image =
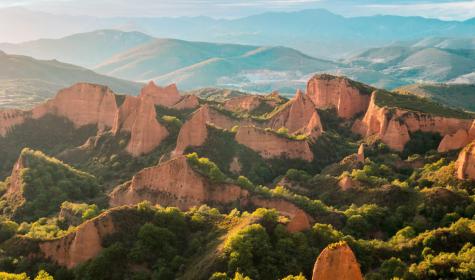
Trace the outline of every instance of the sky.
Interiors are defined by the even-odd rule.
[[[219,18],[235,18],[270,11],[291,11],[314,8],[325,8],[333,12],[347,16],[354,16],[384,14],[411,16],[420,16],[450,20],[464,20],[475,16],[475,0],[415,0],[411,1],[405,0],[0,0],[0,7],[23,7],[33,10],[43,11],[56,14],[81,15],[104,17],[126,16],[126,17],[149,16],[197,16],[204,15]]]

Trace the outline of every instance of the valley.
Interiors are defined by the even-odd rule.
[[[473,187],[475,177],[473,145],[475,116],[471,113],[443,105],[423,96],[388,92],[344,77],[323,74],[312,76],[304,91],[298,91],[290,100],[276,93],[261,95],[209,89],[182,94],[174,84],[161,87],[150,81],[135,95],[119,95],[106,86],[82,83],[60,90],[55,97],[28,110],[0,109],[1,196],[3,249],[1,269],[16,273],[37,271],[34,264],[44,263],[54,279],[71,279],[141,277],[156,275],[161,279],[223,279],[245,277],[256,279],[333,279],[336,270],[352,279],[398,277],[424,279],[435,271],[441,277],[468,277],[472,271],[463,269],[473,261],[470,241],[475,237]],[[454,270],[440,264],[447,254],[455,254]],[[113,271],[107,268],[114,263],[122,264]]]

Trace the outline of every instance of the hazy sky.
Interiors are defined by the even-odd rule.
[[[475,0],[415,0],[411,1],[405,0],[0,0],[0,7],[22,6],[34,10],[39,10],[58,14],[104,16],[193,16],[206,15],[214,17],[239,17],[269,11],[289,11],[313,8],[326,8],[334,12],[348,16],[382,14],[413,15],[445,19],[464,19],[475,17]]]

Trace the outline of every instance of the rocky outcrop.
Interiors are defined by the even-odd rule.
[[[278,135],[274,132],[261,129],[251,126],[241,126],[238,130],[235,138],[237,142],[259,153],[264,158],[277,158],[282,157],[292,159],[301,159],[307,161],[313,161],[313,154],[307,141],[290,139],[283,136]]]
[[[182,155],[187,147],[196,147],[204,144],[208,135],[208,130],[207,125],[213,125],[220,128],[226,129],[230,129],[235,125],[239,124],[239,120],[234,120],[222,114],[218,111],[206,105],[205,105],[195,111],[191,117],[180,129],[175,150],[174,155]]]
[[[357,156],[357,160],[362,163],[364,163],[365,159],[364,146],[364,144],[360,144],[359,148],[358,149]]]
[[[69,268],[75,267],[77,265],[85,262],[97,256],[103,248],[102,246],[102,242],[105,237],[115,232],[113,220],[107,212],[78,226],[74,231],[61,238],[49,241],[43,241],[39,243],[40,250],[44,255],[47,258],[62,266]]]
[[[350,189],[354,187],[354,183],[352,179],[349,175],[345,175],[339,180],[338,185],[341,189],[341,190],[345,191]]]
[[[307,230],[311,228],[311,224],[313,223],[313,219],[304,211],[293,204],[285,200],[281,199],[265,199],[256,197],[252,197],[250,201],[254,206],[259,207],[266,208],[275,209],[285,216],[290,218],[290,222],[286,226],[289,232],[297,232]]]
[[[182,99],[175,84],[172,84],[166,87],[160,87],[156,85],[153,81],[151,81],[141,90],[140,97],[146,97],[151,99],[154,105],[158,105],[166,107],[171,107],[176,104]]]
[[[4,195],[6,197],[12,198],[15,197],[19,198],[19,200],[23,200],[22,190],[22,186],[23,182],[22,179],[21,172],[23,169],[28,167],[28,165],[25,158],[21,154],[13,166],[13,167],[12,171],[7,188],[7,189]]]
[[[453,150],[459,149],[466,146],[470,141],[469,135],[467,131],[463,129],[459,129],[456,133],[447,135],[443,138],[438,147],[438,152],[447,152]]]
[[[318,109],[335,108],[339,117],[347,119],[352,117],[361,112],[365,112],[368,107],[373,88],[350,80],[344,77],[338,77],[325,74],[317,75],[310,79],[307,84],[307,94]]]
[[[108,87],[99,85],[84,83],[79,83],[58,92],[55,98],[48,101],[36,107],[32,111],[32,117],[36,119],[40,118],[47,114],[52,114],[56,116],[64,117],[71,121],[77,127],[93,124],[97,124],[100,131],[113,126],[116,112],[118,108],[115,95]]]
[[[28,119],[38,119],[48,114],[50,114],[70,120],[77,128],[87,125],[97,125],[99,130],[104,130],[112,127],[117,109],[116,96],[108,87],[104,86],[86,83],[79,83],[62,90],[52,99],[35,107],[32,110],[26,111],[11,109],[0,110],[0,136],[5,136],[14,126],[22,124]]]
[[[378,95],[383,93],[375,92],[372,96],[370,104],[366,113],[362,120],[357,120],[352,127],[354,132],[366,137],[374,136],[379,139],[393,149],[398,151],[402,151],[405,145],[410,139],[410,132],[414,132],[418,131],[439,133],[443,136],[453,134],[460,130],[469,130],[472,124],[472,120],[468,119],[461,119],[438,116],[426,113],[406,110],[398,108],[379,107],[375,101]]]
[[[159,204],[163,206],[176,206],[183,210],[196,206],[210,202],[217,204],[229,204],[240,200],[247,196],[247,191],[243,190],[238,186],[231,184],[212,184],[204,177],[193,169],[188,162],[186,157],[181,156],[154,167],[144,169],[135,175],[132,180],[124,185],[118,187],[110,194],[110,205],[114,206],[134,204],[147,200],[155,204]]]
[[[473,142],[472,142],[463,149],[460,153],[456,162],[457,176],[458,179],[462,180],[466,179],[471,180],[475,180],[475,141]]]
[[[172,106],[173,109],[180,110],[185,110],[194,109],[198,107],[199,105],[199,98],[194,95],[185,95],[180,101]]]
[[[299,90],[296,94],[293,99],[286,103],[283,108],[274,115],[266,122],[265,126],[276,130],[283,127],[287,129],[290,134],[304,134],[310,136],[313,140],[319,137],[323,131],[322,125],[319,116],[314,107],[314,105],[307,95],[306,95]]]
[[[122,105],[116,112],[114,124],[112,128],[113,135],[116,135],[120,132],[124,131],[130,133],[130,139],[126,149],[127,152],[133,156],[137,157],[150,152],[160,145],[160,144],[169,134],[166,128],[158,122],[154,102],[150,97],[146,96],[135,97],[133,96],[126,96]]]
[[[319,256],[314,266],[312,280],[363,280],[359,265],[353,252],[346,242],[340,242],[342,243],[331,244],[324,249]]]
[[[25,111],[14,109],[2,109],[4,110],[0,110],[0,137],[2,137],[6,136],[9,131],[15,126],[23,123],[27,118],[31,117],[31,113],[27,111]]]
[[[160,145],[160,144],[168,135],[167,129],[157,121],[156,116],[155,106],[150,102],[145,99],[140,104],[137,110],[137,116],[131,130],[131,136],[128,144],[126,148],[127,152],[134,156],[139,156],[150,152]]]
[[[224,108],[227,110],[235,112],[239,112],[243,111],[250,112],[254,110],[260,106],[263,101],[264,103],[262,96],[254,95],[245,95],[237,97],[228,100],[224,102]]]

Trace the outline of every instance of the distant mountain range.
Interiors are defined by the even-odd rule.
[[[109,58],[115,54],[122,52],[139,45],[152,41],[155,38],[139,32],[126,32],[110,30],[101,30],[93,32],[75,34],[59,39],[41,39],[33,41],[28,41],[20,44],[0,43],[0,49],[7,53],[12,53],[31,56],[40,59],[56,59],[65,63],[69,63],[91,68]]]
[[[307,78],[315,72],[335,70],[339,67],[339,63],[312,57],[304,54],[294,49],[283,47],[268,47],[234,44],[226,44],[184,41],[175,39],[156,39],[139,32],[124,32],[112,30],[102,30],[88,33],[77,34],[58,39],[40,40],[17,44],[0,44],[0,48],[10,53],[27,55],[40,59],[56,59],[90,68],[98,73],[124,79],[138,81],[145,81],[154,80],[160,84],[177,83],[180,88],[186,90],[202,87],[215,86],[236,88],[252,91],[266,91],[279,90],[285,93],[294,93],[297,87],[303,87]]]
[[[278,12],[266,13],[235,19],[215,19],[207,17],[189,17],[167,18],[163,17],[123,18],[94,18],[96,17],[54,15],[17,8],[0,9],[0,38],[6,41],[17,42],[43,38],[58,38],[74,33],[87,32],[100,29],[114,29],[126,31],[140,31],[156,37],[200,41],[257,45],[280,45],[293,48],[313,56],[327,58],[340,58],[346,54],[371,47],[379,47],[398,41],[407,41],[433,37],[475,37],[475,20],[459,21],[446,21],[417,17],[387,16],[376,16],[347,18],[322,9],[306,10],[295,12]],[[11,26],[15,26],[15,32],[11,31]]]
[[[87,69],[69,64],[62,63],[55,60],[37,60],[30,57],[17,55],[9,55],[0,51],[0,107],[18,107],[25,108],[37,103],[41,102],[55,94],[59,89],[67,87],[78,82],[87,82],[107,85],[115,91],[121,93],[137,94],[140,90],[141,84],[111,77],[99,74]]]
[[[139,32],[125,32],[114,30],[100,30],[91,32],[71,35],[60,39],[43,39],[16,44],[0,44],[0,48],[8,53],[32,56],[36,59],[54,59],[88,68],[98,73],[116,78],[141,82],[153,80],[162,85],[176,83],[181,90],[189,90],[205,87],[217,87],[259,92],[270,92],[276,90],[289,95],[294,93],[297,88],[304,88],[306,80],[313,74],[323,72],[347,76],[381,88],[391,89],[413,83],[475,83],[475,38],[426,38],[418,40],[395,42],[386,46],[364,50],[346,58],[334,61],[316,58],[288,47],[197,42],[174,39],[158,39]]]

